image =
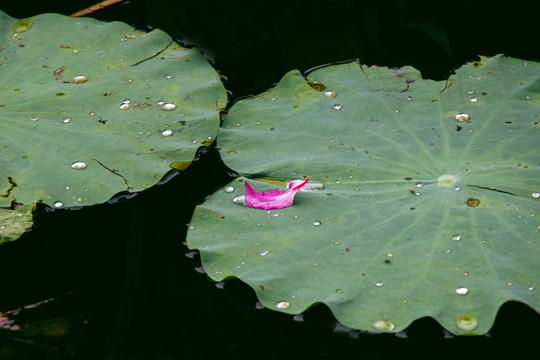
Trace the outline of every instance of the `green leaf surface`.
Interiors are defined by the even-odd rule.
[[[6,242],[15,240],[21,236],[26,230],[32,227],[33,223],[33,218],[32,214],[36,206],[36,202],[23,205],[14,210],[4,209],[0,208],[0,244]]]
[[[310,73],[306,81],[298,71],[289,72],[272,91],[238,102],[231,108],[219,134],[219,144],[225,164],[247,177],[291,180],[309,176],[310,182],[324,189],[298,192],[293,207],[268,211],[236,205],[232,199],[244,193],[244,177],[237,178],[223,190],[219,190],[196,209],[188,234],[188,246],[199,249],[206,273],[216,281],[235,276],[250,285],[267,308],[298,314],[319,301],[327,305],[339,321],[350,327],[370,331],[396,332],[405,329],[412,321],[427,316],[435,318],[446,329],[457,334],[484,334],[491,328],[500,305],[513,299],[540,310],[538,257],[540,253],[540,157],[540,64],[497,55],[464,65],[445,81],[424,80],[411,66],[398,69],[361,66],[355,62],[321,68]],[[266,182],[250,181],[257,192],[274,187]]]
[[[13,202],[26,204],[39,199],[50,206],[63,207],[90,205],[104,202],[121,191],[140,191],[154,185],[172,168],[184,169],[192,161],[197,149],[214,141],[219,127],[219,112],[226,105],[226,93],[217,73],[198,50],[181,47],[162,31],[140,32],[126,24],[118,22],[105,23],[89,18],[72,18],[56,14],[44,14],[23,20],[14,19],[0,11],[0,196],[0,206],[7,207]]]

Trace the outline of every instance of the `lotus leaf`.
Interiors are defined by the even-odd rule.
[[[217,73],[198,50],[181,47],[162,31],[141,32],[124,23],[116,22],[105,23],[89,18],[73,18],[56,14],[44,14],[18,21],[0,11],[0,147],[0,206],[7,207],[14,203],[26,204],[37,200],[54,207],[82,206],[102,203],[121,191],[140,191],[157,183],[171,168],[184,169],[193,159],[197,149],[214,141],[219,125],[219,112],[226,104],[226,93]]]
[[[200,250],[202,263],[208,275],[217,282],[234,276],[249,284],[266,307],[294,315],[317,303],[325,303],[341,323],[356,329],[385,332],[400,332],[415,320],[426,316],[436,319],[443,327],[455,334],[484,334],[491,328],[500,305],[515,299],[539,311],[540,197],[540,64],[498,55],[464,65],[442,82],[423,79],[418,71],[410,67],[394,69],[362,65],[357,62],[322,67],[303,77],[299,71],[288,72],[276,87],[262,94],[238,102],[230,109],[219,133],[219,146],[225,163],[241,175],[196,208],[187,236],[188,247]],[[268,190],[287,181],[309,177],[311,187],[296,194],[293,207],[267,211],[238,205],[247,177],[256,191]]]
[[[27,229],[31,228],[33,223],[32,214],[36,206],[36,202],[32,202],[21,206],[14,210],[0,208],[0,244],[9,241],[15,240],[21,236]]]

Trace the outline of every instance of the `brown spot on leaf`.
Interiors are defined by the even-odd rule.
[[[480,200],[475,198],[469,197],[466,202],[467,206],[472,207],[478,207],[480,203]]]
[[[309,82],[308,85],[309,85],[315,90],[319,92],[322,92],[326,87],[323,83],[315,82]]]

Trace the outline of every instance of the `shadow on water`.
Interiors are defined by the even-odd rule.
[[[119,197],[117,202],[73,210],[39,211],[34,229],[18,240],[0,247],[0,311],[8,320],[0,316],[0,341],[0,359],[182,359],[186,358],[239,359],[334,359],[345,356],[363,359],[380,358],[488,358],[510,348],[516,357],[530,353],[539,334],[540,315],[524,305],[515,302],[504,304],[489,337],[451,337],[433,319],[425,318],[414,322],[404,333],[375,335],[353,331],[337,324],[327,307],[317,304],[296,318],[269,310],[260,310],[252,289],[235,279],[217,285],[195,269],[200,267],[198,256],[183,245],[188,222],[197,203],[229,181],[230,177],[216,150],[212,149],[177,176],[130,199]],[[199,46],[228,79],[224,84],[234,95],[233,99],[262,92],[292,69],[306,70],[322,64],[356,58],[369,65],[393,66],[412,65],[420,69],[424,78],[443,79],[454,69],[479,54],[492,55],[500,53],[531,60],[540,59],[539,47],[524,45],[515,40],[535,33],[534,12],[513,5],[496,10],[492,3],[456,1],[444,10],[421,1],[366,2],[353,0],[331,4],[327,1],[295,2],[133,0],[96,13],[93,17],[107,21],[124,21],[140,29],[160,28],[187,44]],[[0,7],[10,15],[20,18],[46,12],[70,13],[97,2],[93,0],[77,1],[58,0],[41,2],[11,1]]]

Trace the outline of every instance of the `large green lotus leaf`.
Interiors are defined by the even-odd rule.
[[[398,69],[360,66],[357,62],[325,67],[311,72],[307,82],[297,70],[287,74],[274,89],[233,105],[218,136],[224,162],[244,176],[266,180],[250,180],[256,191],[269,190],[268,178],[290,180],[309,176],[314,188],[297,193],[293,207],[268,211],[236,205],[232,200],[243,193],[245,177],[238,178],[196,208],[188,235],[188,245],[201,251],[202,263],[209,276],[217,281],[234,276],[250,284],[265,307],[298,314],[316,302],[326,303],[341,323],[360,330],[396,332],[405,329],[413,320],[427,316],[435,318],[443,327],[456,334],[484,334],[491,328],[500,305],[513,299],[540,310],[538,257],[540,253],[540,156],[540,64],[499,56],[464,65],[445,81],[424,80],[411,66]]]
[[[185,168],[193,159],[197,148],[215,140],[219,125],[219,112],[226,104],[226,93],[217,73],[198,50],[181,47],[160,29],[142,34],[123,22],[106,23],[88,18],[72,18],[56,14],[45,14],[22,20],[13,19],[0,11],[0,202],[0,206],[9,206],[11,202],[28,203],[38,199],[51,206],[62,207],[89,205],[104,202],[118,192],[143,190],[155,184],[171,168]]]

